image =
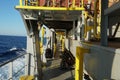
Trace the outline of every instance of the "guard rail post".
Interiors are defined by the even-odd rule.
[[[9,64],[9,78],[7,79],[12,80],[13,80],[13,63],[12,60]]]
[[[83,65],[84,53],[89,53],[89,49],[84,48],[79,46],[77,46],[76,49],[76,56],[75,69],[75,80],[83,80]]]

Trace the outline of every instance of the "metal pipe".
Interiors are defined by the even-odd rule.
[[[75,0],[73,0],[72,2],[72,6],[74,9],[75,5]]]
[[[19,3],[21,7],[22,5],[22,0],[19,0]]]
[[[84,8],[84,0],[81,1],[82,6],[80,7]]]
[[[39,6],[39,0],[37,0],[37,1],[36,5]]]
[[[81,47],[77,46],[76,49],[76,56],[75,60],[76,58],[75,67],[75,80],[83,80],[83,63],[84,53],[89,53],[89,49],[88,49]]]
[[[85,19],[84,23],[85,21],[84,32],[84,38],[88,37],[87,36],[87,16],[88,16],[87,12],[84,12],[84,21]]]
[[[55,7],[55,0],[53,0],[53,7]]]
[[[34,45],[36,57],[37,67],[37,79],[39,80],[43,80],[42,77],[42,64],[40,52],[39,38],[39,34],[38,27],[35,27],[33,30],[34,34],[33,39],[34,37],[35,43]]]
[[[13,62],[10,62],[9,65],[9,80],[14,80],[12,79],[13,77]]]
[[[24,3],[26,7],[28,4],[28,0],[25,0],[25,3]]]
[[[95,9],[94,12],[94,28],[93,26],[94,37],[99,38],[100,38],[100,34],[97,33],[98,29],[97,31],[97,7],[98,5],[97,4],[99,0],[95,0],[95,2],[94,6],[95,4],[94,9]]]
[[[17,59],[29,53],[24,53],[26,54],[23,54],[10,60],[5,62],[1,64],[0,63],[0,67],[1,67],[11,62],[12,62]]]

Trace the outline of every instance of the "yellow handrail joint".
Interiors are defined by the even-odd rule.
[[[91,50],[81,47],[77,46],[79,47],[76,47],[76,57],[75,70],[75,80],[83,80],[83,63],[84,53],[89,53],[90,51]]]

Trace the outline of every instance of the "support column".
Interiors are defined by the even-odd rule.
[[[34,30],[33,29],[34,34],[35,46],[34,45],[35,48],[36,60],[37,64],[36,62],[37,68],[37,78],[38,80],[42,80],[42,64],[41,60],[40,49],[39,38],[39,34],[38,27],[37,26],[33,28]]]
[[[107,35],[108,21],[108,16],[106,15],[104,15],[104,10],[108,8],[108,0],[101,0],[101,45],[103,46],[107,46],[108,44],[108,40],[106,39],[108,39]]]
[[[83,65],[84,53],[89,53],[89,49],[84,48],[79,46],[77,46],[76,49],[76,56],[75,69],[75,80],[83,80],[83,68],[84,70]]]

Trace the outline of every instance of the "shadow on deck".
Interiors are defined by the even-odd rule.
[[[60,67],[60,63],[61,59],[54,59],[56,60],[52,60],[48,61],[48,64],[52,63],[51,64],[51,66],[48,66],[44,69],[43,74],[43,80],[74,80],[74,74],[75,76],[74,69],[61,69]]]

